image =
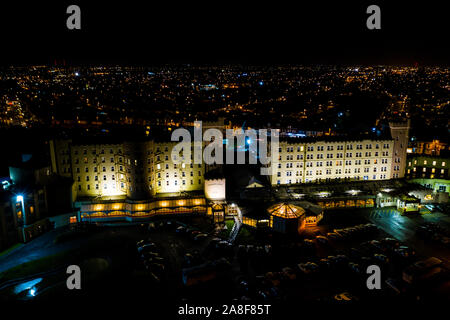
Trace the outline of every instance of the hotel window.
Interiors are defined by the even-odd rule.
[[[425,160],[423,162],[425,166],[427,164],[427,160]]]
[[[87,190],[90,190],[90,185],[88,184],[87,186]]]
[[[89,176],[86,176],[86,181],[89,181]]]
[[[104,175],[103,178],[104,181],[108,180],[107,179],[106,175]]]
[[[423,172],[426,172],[426,168],[423,168]]]
[[[436,161],[434,161],[432,163],[434,167],[436,165]]]
[[[441,169],[440,173],[443,174],[444,174],[444,169]]]
[[[95,186],[96,191],[97,190],[99,189],[99,185],[97,183]]]
[[[111,176],[112,180],[115,180],[115,175],[113,175]]]
[[[169,181],[167,179],[166,184],[168,187],[169,185]]]
[[[85,167],[85,171],[86,173],[89,172],[89,168],[87,167]]]
[[[442,166],[445,166],[446,164],[446,162],[442,162]]]
[[[107,184],[104,184],[104,188],[106,191],[107,188]]]
[[[94,180],[97,181],[98,181],[98,176],[94,176]]]

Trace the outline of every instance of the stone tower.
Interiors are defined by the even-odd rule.
[[[410,124],[409,118],[407,121],[399,122],[389,122],[391,136],[394,142],[394,146],[393,151],[391,167],[391,178],[397,179],[398,178],[403,178],[405,174],[406,162],[406,152],[408,143]]]

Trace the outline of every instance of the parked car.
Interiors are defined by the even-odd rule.
[[[195,241],[200,241],[205,240],[208,236],[208,235],[204,233],[200,233],[194,236],[194,238]]]
[[[320,235],[315,237],[317,238],[316,239],[320,244],[327,245],[329,244],[329,241],[327,237]]]
[[[343,292],[335,295],[334,298],[335,301],[342,301],[346,302],[353,301],[357,301],[358,299],[358,298],[347,292]]]
[[[304,263],[300,263],[297,265],[299,269],[303,274],[307,275],[311,274],[316,273],[319,271],[319,266],[315,263],[311,262],[308,262]]]
[[[388,263],[389,262],[389,258],[386,255],[382,254],[374,254],[374,256],[373,256],[375,260],[384,264]]]
[[[142,259],[147,259],[155,257],[159,257],[160,256],[159,253],[156,252],[146,251],[142,253],[141,256]]]
[[[186,227],[182,226],[180,226],[176,228],[176,232],[179,233],[185,233],[186,231]]]
[[[148,242],[150,243],[145,243],[141,245],[137,248],[139,254],[140,253],[145,252],[150,250],[152,251],[156,251],[157,249],[156,244],[152,242]]]

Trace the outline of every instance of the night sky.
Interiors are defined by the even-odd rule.
[[[266,3],[262,1],[184,1],[180,4],[172,1],[64,1],[52,5],[47,1],[18,1],[9,5],[2,4],[0,13],[1,53],[3,65],[43,63],[51,64],[64,60],[68,65],[90,63],[115,63],[152,65],[167,63],[233,63],[256,64],[293,63],[353,64],[448,65],[450,58],[448,12],[444,7],[445,2],[421,1],[360,1],[352,3],[348,1],[275,1]],[[66,30],[66,7],[71,4],[79,4],[82,12],[82,30]],[[366,7],[374,3],[381,7],[382,30],[367,30],[366,25]]]

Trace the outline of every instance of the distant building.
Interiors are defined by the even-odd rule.
[[[450,192],[450,179],[449,175],[450,163],[450,157],[445,157],[422,155],[410,155],[407,160],[406,179],[410,182],[417,183],[428,188],[433,190],[435,192]]]
[[[78,218],[73,206],[72,186],[73,182],[70,178],[58,176],[52,173],[50,168],[44,164],[40,164],[32,158],[25,162],[19,163],[9,168],[12,183],[7,190],[10,195],[10,202],[12,205],[16,225],[20,241],[26,242],[47,231],[55,227],[66,225],[70,223],[77,222]]]
[[[411,141],[407,149],[407,153],[410,154],[422,155],[439,156],[443,153],[450,152],[450,147],[447,143],[437,140],[433,140],[431,141]]]
[[[1,190],[0,193],[0,250],[3,250],[13,245],[19,241],[18,224],[17,217],[15,214],[15,204],[13,201],[13,196],[10,191],[5,191]]]

